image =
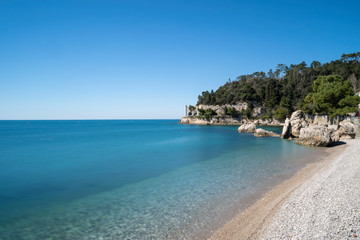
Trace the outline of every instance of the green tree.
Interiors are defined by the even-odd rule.
[[[190,105],[189,104],[189,109],[190,111],[194,111],[196,108],[194,106]]]
[[[346,80],[342,77],[338,75],[330,75],[326,76],[319,76],[313,83],[313,92],[307,95],[304,101],[304,107],[306,112],[313,112],[324,114],[329,114],[332,118],[336,115],[343,115],[347,113],[354,112],[357,110],[357,106],[360,102],[360,98],[354,95],[352,87],[350,81]]]
[[[214,116],[217,115],[215,111],[211,109],[210,108],[205,110],[201,108],[197,110],[199,111],[199,117],[197,118],[205,119],[209,120],[210,119]]]
[[[276,109],[274,113],[274,117],[277,118],[277,119],[283,121],[281,120],[285,120],[285,119],[290,113],[289,109],[282,107],[280,107]]]
[[[215,111],[209,108],[210,109],[206,109],[204,114],[204,118],[209,120],[210,119],[214,116],[217,115]]]
[[[235,109],[234,107],[229,107],[231,108],[225,108],[224,111],[225,109],[225,114],[228,115],[229,115],[235,118],[239,117],[240,113],[240,112]]]
[[[259,107],[265,107],[270,117],[278,107],[286,108],[292,111],[303,108],[308,112],[316,112],[320,111],[322,107],[321,103],[315,106],[313,99],[315,96],[308,94],[313,92],[313,83],[319,76],[338,75],[350,81],[354,91],[360,91],[360,52],[355,53],[343,54],[340,59],[323,64],[318,61],[313,61],[309,66],[304,62],[287,66],[283,64],[279,64],[274,71],[269,70],[267,74],[264,72],[255,72],[251,74],[241,75],[232,81],[227,81],[215,91],[204,91],[198,98],[197,104],[214,105],[234,104],[238,102],[243,102],[252,103]],[[352,107],[353,101],[357,99],[355,97],[343,102],[344,106],[336,106],[336,108],[345,108],[349,103]]]
[[[199,115],[201,117],[203,117],[205,113],[205,110],[201,108],[198,109]]]

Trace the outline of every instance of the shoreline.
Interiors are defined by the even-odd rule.
[[[339,157],[347,151],[348,147],[348,143],[325,149],[325,156],[320,155],[318,159],[302,168],[298,171],[295,175],[269,190],[265,195],[254,203],[248,208],[238,214],[219,229],[216,230],[209,239],[212,240],[247,239],[258,239],[263,236],[272,221],[279,210],[292,194],[294,192],[302,186],[312,178],[326,169]]]

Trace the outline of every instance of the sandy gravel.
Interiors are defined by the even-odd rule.
[[[328,156],[308,166],[299,171],[297,175],[276,187],[268,193],[260,200],[248,209],[237,216],[220,229],[216,231],[210,239],[214,240],[245,239],[360,239],[356,234],[360,234],[360,140],[349,140],[346,144],[327,149]]]
[[[347,140],[347,147],[345,151],[337,157],[324,169],[315,175],[308,181],[295,191],[291,195],[281,206],[272,221],[264,232],[261,239],[359,239],[360,229],[360,140]]]

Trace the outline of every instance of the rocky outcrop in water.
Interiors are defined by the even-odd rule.
[[[264,130],[264,129],[259,128],[255,130],[254,136],[259,137],[280,137],[280,135],[271,131]]]
[[[290,119],[288,118],[286,118],[285,123],[283,127],[282,134],[281,133],[281,138],[285,138],[286,139],[290,137],[291,137],[291,130]]]
[[[247,124],[242,124],[238,129],[239,132],[242,133],[254,133],[256,129],[256,127],[255,123],[245,123]]]

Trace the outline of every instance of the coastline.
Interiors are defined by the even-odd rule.
[[[326,156],[321,156],[313,163],[308,164],[297,172],[294,176],[287,180],[286,180],[273,188],[260,199],[248,208],[241,212],[219,229],[218,228],[209,239],[213,240],[244,239],[253,239],[266,238],[267,231],[279,210],[288,200],[292,194],[300,188],[311,179],[315,176],[321,174],[332,166],[332,163],[338,159],[347,152],[348,146],[350,144],[343,144],[335,147],[327,148],[326,150]]]
[[[251,120],[245,119],[240,119],[228,117],[214,117],[210,119],[204,119],[193,117],[183,117],[179,120],[179,124],[190,125],[203,125],[224,126],[240,126],[245,123],[254,123],[258,126],[270,126],[283,127],[285,122],[281,122],[276,120],[266,120],[259,119],[255,120],[255,119]]]

